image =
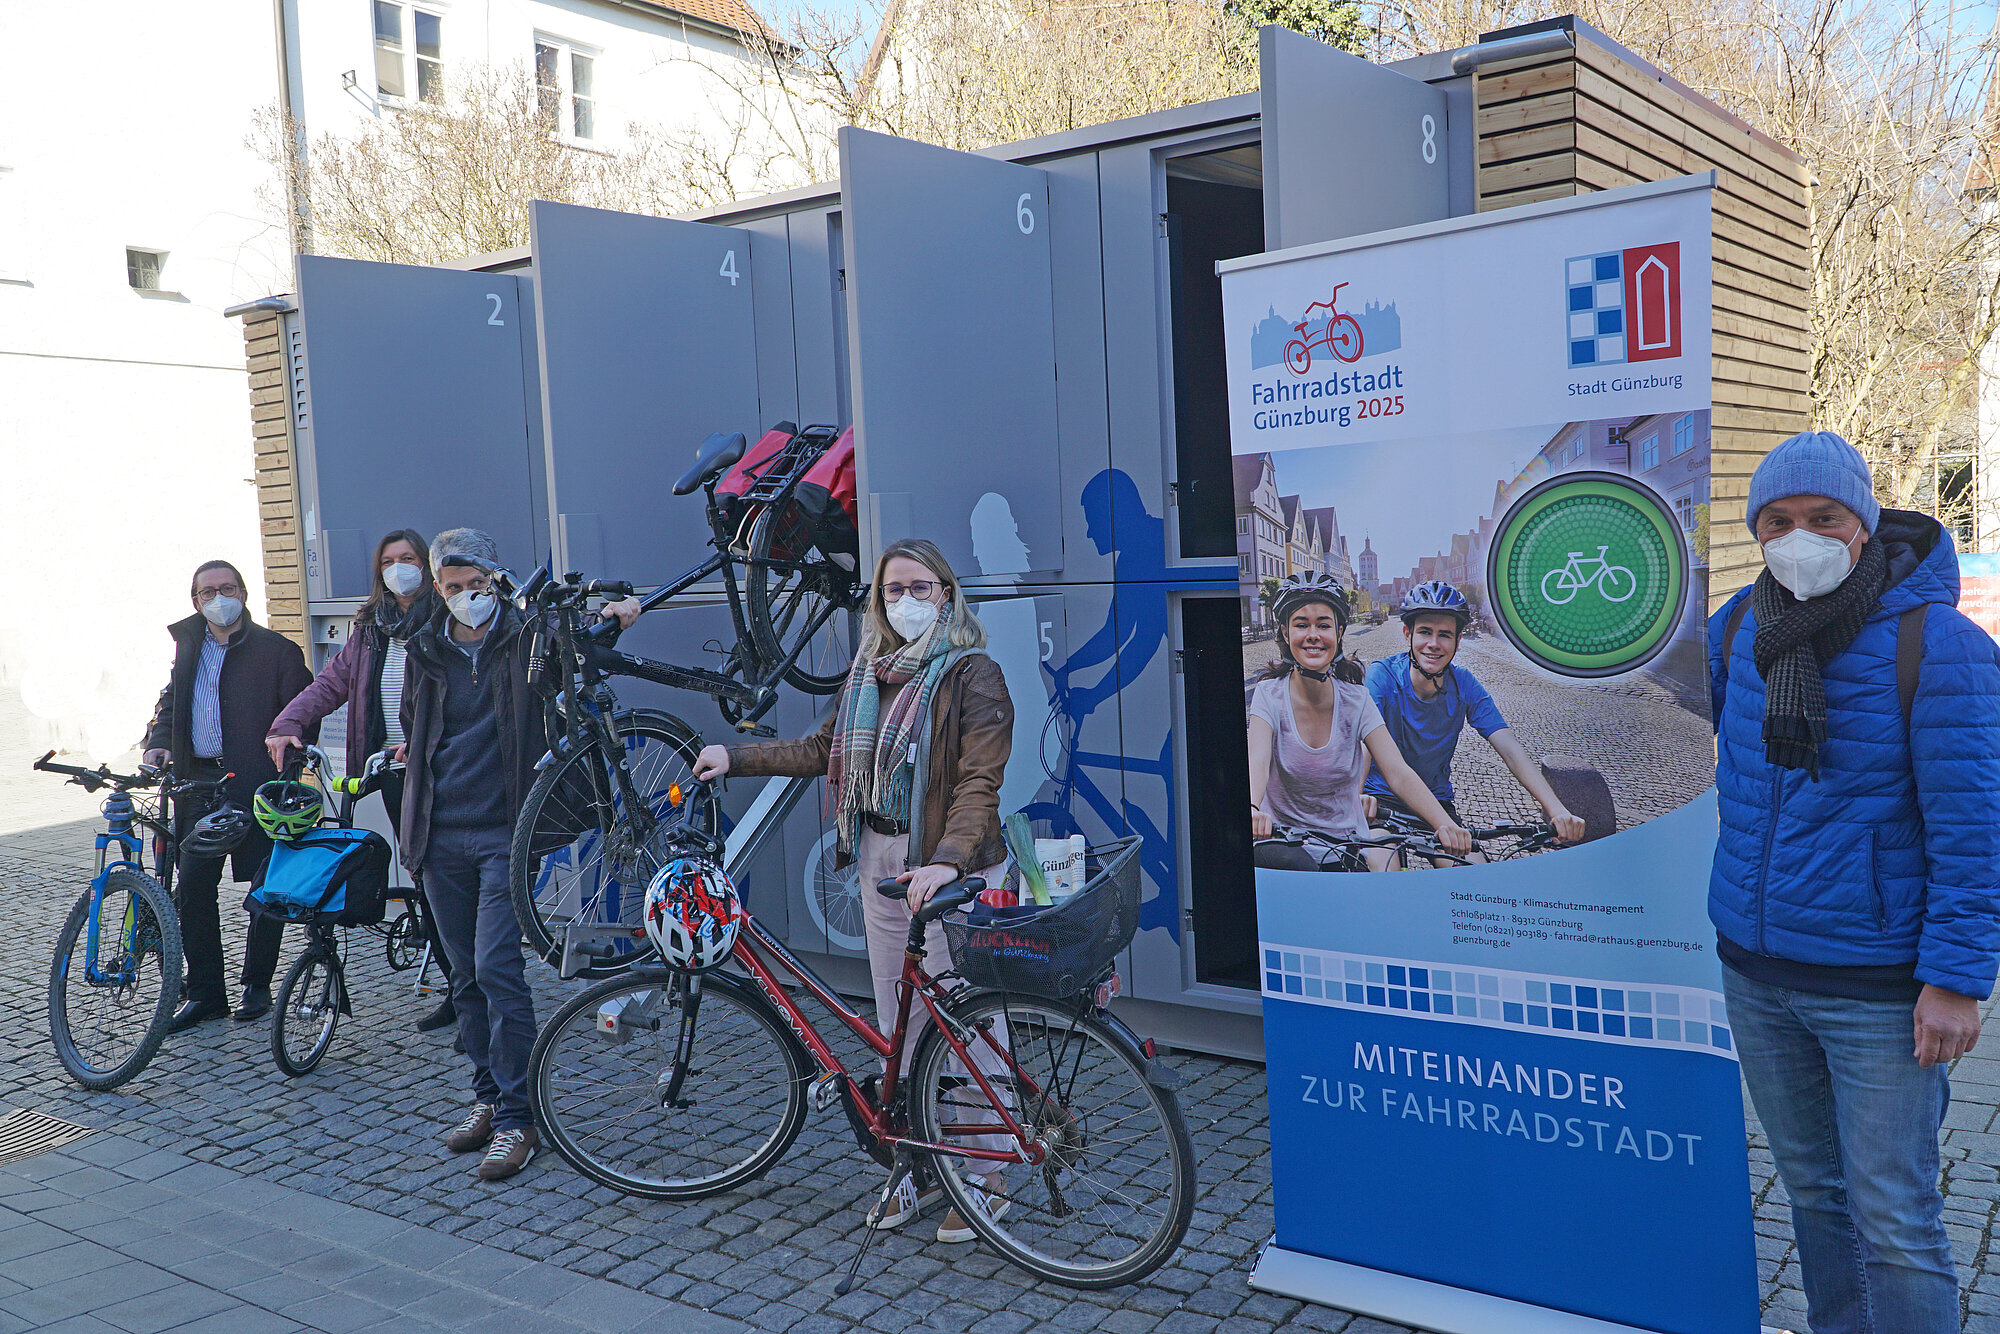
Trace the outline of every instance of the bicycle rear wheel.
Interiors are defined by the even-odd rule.
[[[619,973],[653,954],[641,921],[646,884],[666,858],[663,836],[674,813],[667,796],[672,783],[690,784],[700,739],[683,721],[661,712],[635,711],[618,715],[612,722],[635,793],[651,812],[656,825],[647,836],[626,816],[610,760],[594,741],[543,769],[530,790],[515,828],[510,870],[515,910],[530,943],[542,958],[559,966],[565,929],[572,925],[615,928],[594,942],[611,952],[607,958],[582,970],[580,976],[603,977]],[[702,806],[710,833],[715,829],[714,806]],[[609,801],[609,826],[600,813],[599,799]]]
[[[981,1039],[967,1044],[1024,1129],[1048,1151],[1043,1163],[999,1166],[1011,1204],[996,1221],[970,1206],[969,1188],[997,1168],[984,1161],[940,1155],[933,1161],[956,1210],[1007,1260],[1039,1277],[1074,1287],[1103,1288],[1129,1283],[1153,1271],[1176,1251],[1189,1227],[1196,1190],[1192,1145],[1175,1095],[1148,1080],[1145,1057],[1128,1037],[1100,1018],[1051,1002],[1008,993],[978,992],[952,1004],[949,1010],[964,1027],[991,1035],[1008,1054],[1005,1060]],[[912,1068],[916,1129],[928,1140],[974,1147],[1013,1148],[985,1094],[959,1064],[934,1025],[923,1036]]]
[[[309,948],[292,966],[281,985],[272,1014],[270,1045],[275,1064],[290,1077],[302,1076],[317,1066],[328,1051],[339,1021],[343,995],[342,977],[332,961],[317,948]]]
[[[838,691],[851,665],[855,648],[847,614],[858,602],[859,585],[856,572],[843,568],[814,550],[812,526],[800,508],[789,500],[766,505],[752,524],[749,543],[750,561],[746,577],[746,614],[755,650],[768,665],[783,661],[823,613],[831,611],[785,675],[786,681],[807,694],[822,695]]]
[[[528,1066],[530,1095],[541,1130],[566,1160],[590,1179],[627,1193],[665,1200],[694,1200],[726,1191],[758,1178],[791,1147],[804,1121],[809,1058],[761,993],[734,978],[713,974],[703,978],[690,1032],[687,978],[657,971],[611,979],[574,997],[556,1012],[539,1035]],[[676,1062],[684,1033],[690,1045],[684,1066]]]
[[[106,873],[99,915],[98,982],[91,982],[86,971],[87,929],[93,891],[87,889],[74,906],[57,939],[50,975],[48,1002],[51,1035],[57,1056],[72,1078],[84,1088],[101,1091],[117,1087],[143,1070],[163,1041],[180,998],[183,964],[179,918],[155,879],[135,869],[117,868]]]

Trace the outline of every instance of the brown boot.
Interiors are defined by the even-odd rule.
[[[466,1153],[484,1148],[492,1137],[492,1122],[495,1106],[483,1103],[475,1103],[470,1112],[445,1138],[446,1145],[453,1153]]]
[[[533,1126],[495,1130],[486,1154],[476,1170],[476,1175],[485,1180],[498,1180],[507,1178],[520,1172],[532,1159],[538,1146],[537,1133]]]

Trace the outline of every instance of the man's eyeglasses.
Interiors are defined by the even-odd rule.
[[[906,593],[922,601],[928,600],[939,584],[929,581],[919,580],[907,584],[899,583],[890,583],[883,586],[884,600],[892,602],[901,599]]]
[[[244,589],[233,583],[198,590],[195,595],[197,602],[206,605],[219,596],[223,596],[241,599],[244,595]]]

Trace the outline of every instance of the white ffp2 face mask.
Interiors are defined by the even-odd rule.
[[[243,611],[243,602],[235,597],[217,596],[201,606],[202,615],[213,625],[219,628],[225,628],[235,623],[240,617]]]
[[[906,640],[914,640],[920,637],[938,617],[938,608],[934,604],[907,594],[886,607],[886,615],[892,627]]]
[[[1763,545],[1764,559],[1774,578],[1802,601],[1830,593],[1841,584],[1856,562],[1850,543],[1797,528]]]
[[[418,566],[404,562],[398,562],[386,567],[381,572],[383,584],[388,591],[399,597],[407,597],[416,593],[424,581],[424,574]]]
[[[493,592],[465,590],[454,595],[446,601],[452,615],[463,625],[475,629],[485,626],[493,618],[498,606],[498,598]]]

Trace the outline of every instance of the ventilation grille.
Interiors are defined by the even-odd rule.
[[[98,1132],[27,1109],[0,1112],[0,1167],[73,1143]]]

